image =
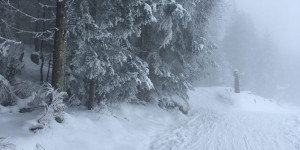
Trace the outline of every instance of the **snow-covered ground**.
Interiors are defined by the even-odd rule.
[[[119,107],[107,109],[99,112],[68,108],[66,118],[63,124],[54,123],[51,128],[45,129],[34,134],[28,130],[34,124],[37,117],[42,110],[38,110],[34,112],[21,114],[16,112],[10,113],[2,107],[0,107],[0,137],[7,137],[5,141],[14,144],[11,148],[29,150],[83,150],[164,150],[244,150],[296,150],[300,149],[300,113],[299,108],[277,104],[276,102],[253,95],[248,92],[243,92],[239,94],[234,94],[230,88],[218,87],[213,87],[209,88],[199,88],[193,91],[189,92],[191,109],[190,113],[186,116],[181,114],[177,111],[165,111],[153,106],[146,106],[125,104]]]
[[[190,93],[192,106],[192,111],[187,122],[183,125],[161,134],[151,146],[152,149],[167,150],[171,149],[192,150],[289,150],[300,149],[300,136],[299,132],[300,127],[297,116],[298,112],[294,108],[286,106],[281,106],[269,100],[244,92],[240,94],[233,94],[229,88],[200,88],[195,91]]]

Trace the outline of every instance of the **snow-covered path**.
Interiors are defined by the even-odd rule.
[[[300,109],[295,107],[280,105],[273,101],[245,92],[238,94],[234,94],[229,88],[219,87],[211,88],[199,88],[189,93],[190,99],[190,113],[186,116],[176,111],[166,111],[161,109],[156,106],[147,106],[126,104],[109,110],[98,112],[88,111],[84,109],[70,108],[67,112],[64,123],[60,124],[54,122],[51,127],[36,133],[29,132],[29,128],[35,125],[41,110],[23,114],[15,112],[9,113],[4,107],[0,107],[0,137],[7,137],[6,141],[12,144],[16,150],[38,150],[42,149],[49,150],[80,150],[84,149],[89,150],[201,150],[300,150]]]
[[[294,141],[295,143],[290,143],[294,130],[289,130],[288,123],[292,121],[293,117],[286,115],[278,114],[258,113],[252,114],[240,112],[220,113],[215,113],[209,110],[205,110],[192,116],[190,121],[183,125],[159,136],[159,137],[150,148],[154,150],[168,150],[172,149],[193,150],[201,149],[206,150],[273,150],[289,150],[296,149],[297,142],[299,145],[300,141]]]
[[[297,112],[287,111],[281,108],[268,110],[268,106],[272,108],[272,103],[258,97],[252,100],[253,96],[242,94],[244,98],[238,97],[239,100],[244,100],[246,101],[241,103],[248,103],[244,110],[242,104],[239,105],[233,96],[226,98],[234,102],[219,105],[220,101],[213,101],[218,99],[221,95],[215,98],[211,97],[209,102],[203,102],[206,100],[199,100],[199,98],[207,98],[207,96],[199,97],[200,94],[196,94],[197,96],[191,98],[205,106],[195,107],[199,110],[193,110],[193,112],[188,118],[187,122],[182,125],[181,126],[161,134],[157,138],[152,144],[150,148],[152,150],[296,150],[300,149],[299,118],[296,117],[298,113]],[[263,105],[267,108],[260,110],[256,108]],[[265,104],[258,105],[263,100]],[[223,94],[221,98],[225,98]],[[251,109],[252,107],[256,109]]]

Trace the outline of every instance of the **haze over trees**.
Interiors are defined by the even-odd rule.
[[[268,97],[272,97],[277,92],[276,86],[280,84],[276,81],[280,81],[279,72],[278,67],[273,67],[279,65],[277,57],[278,49],[267,31],[264,34],[260,35],[255,26],[253,22],[249,16],[242,12],[237,12],[236,9],[232,15],[232,21],[229,26],[225,33],[224,39],[220,45],[221,49],[224,51],[226,59],[232,69],[237,69],[240,71],[241,79],[241,83],[242,89],[246,89],[261,95]]]

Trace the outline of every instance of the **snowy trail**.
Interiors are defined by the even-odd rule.
[[[221,109],[217,106],[213,106],[209,107],[201,107],[197,110],[194,110],[193,114],[189,115],[186,123],[176,128],[161,134],[153,142],[149,149],[152,150],[300,150],[300,143],[299,130],[300,120],[296,113],[276,111],[269,112],[257,111],[252,111],[237,109],[239,107],[226,107]]]
[[[188,116],[183,115],[177,111],[166,111],[161,109],[156,106],[148,106],[125,104],[119,107],[107,109],[100,112],[93,112],[78,108],[70,108],[67,112],[64,123],[60,124],[56,123],[51,124],[51,127],[36,133],[29,132],[29,128],[36,124],[36,120],[43,110],[39,110],[29,113],[20,113],[14,112],[10,113],[8,108],[0,107],[0,137],[7,137],[7,141],[15,146],[15,150],[40,150],[36,147],[42,147],[47,150],[80,150],[84,149],[91,150],[167,150],[300,150],[300,111],[299,107],[295,107],[280,105],[273,101],[245,92],[239,94],[235,94],[227,88],[221,87],[215,87],[213,88],[200,88],[189,93],[191,110]]]
[[[213,150],[252,150],[288,150],[297,149],[293,143],[289,143],[289,131],[287,127],[286,121],[288,121],[289,117],[281,114],[250,114],[238,112],[232,112],[224,114],[218,114],[214,113],[209,110],[205,110],[191,116],[191,120],[184,125],[171,131],[161,135],[159,137],[152,145],[151,149],[166,150],[185,149],[194,150],[198,149]]]

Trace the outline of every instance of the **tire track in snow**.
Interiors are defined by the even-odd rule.
[[[300,135],[299,137],[300,133],[300,116],[294,116],[293,119],[290,119],[286,122],[288,122],[289,130],[287,133],[288,140],[292,143],[293,143],[294,146],[296,150],[300,150]]]
[[[162,133],[151,145],[150,150],[276,150],[300,150],[300,129],[298,126],[300,125],[300,118],[298,119],[298,123],[294,121],[292,125],[287,126],[286,120],[291,120],[290,114],[284,114],[256,112],[250,112],[234,110],[223,112],[205,108],[189,116],[189,121],[185,124],[166,133]],[[298,127],[298,133],[293,132]]]

